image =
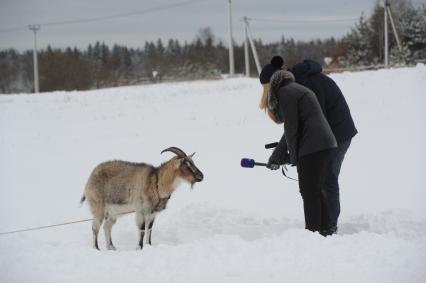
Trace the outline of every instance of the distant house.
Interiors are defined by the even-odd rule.
[[[324,60],[325,65],[324,66],[324,72],[329,73],[327,72],[334,71],[332,72],[339,71],[343,71],[345,67],[346,69],[345,60],[343,56],[335,56],[331,57],[325,57]]]

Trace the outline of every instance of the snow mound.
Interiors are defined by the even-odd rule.
[[[190,153],[197,151],[194,160],[206,178],[191,191],[184,185],[174,193],[166,210],[157,217],[152,236],[153,245],[136,252],[137,232],[133,215],[123,216],[114,227],[112,235],[117,251],[106,251],[104,239],[100,234],[100,253],[92,248],[91,223],[87,222],[41,230],[0,236],[0,282],[150,282],[358,282],[426,282],[426,235],[424,166],[426,137],[424,109],[426,105],[426,66],[421,64],[416,67],[331,75],[341,88],[349,104],[359,133],[353,140],[343,165],[340,181],[342,210],[338,234],[326,238],[304,229],[303,206],[296,182],[283,178],[279,172],[272,172],[263,168],[243,169],[238,165],[242,156],[264,161],[271,155],[262,145],[279,140],[283,131],[282,126],[275,126],[258,108],[261,89],[257,79],[238,78],[213,81],[184,82],[108,89],[84,92],[58,92],[35,95],[0,95],[0,186],[2,194],[0,201],[0,232],[90,218],[87,206],[79,208],[78,204],[91,169],[105,160],[118,159],[159,165],[171,156],[159,152],[170,146],[178,146]],[[295,168],[289,168],[291,177],[297,175]]]

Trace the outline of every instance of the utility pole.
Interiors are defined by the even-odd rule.
[[[396,39],[399,50],[400,51],[402,51],[402,46],[396,29],[392,14],[390,6],[390,3],[389,5],[386,10],[387,10],[390,20],[394,34],[395,38]]]
[[[258,71],[258,75],[260,74],[261,70],[260,64],[258,56],[253,39],[249,23],[249,18],[246,17],[244,18],[245,22],[245,27],[247,31],[248,40],[250,44],[250,46],[252,50],[253,55],[257,71]]]
[[[384,3],[384,64],[385,68],[388,68],[389,60],[388,56],[389,58],[388,35],[388,26],[387,13],[387,9],[390,4],[389,4],[388,0],[385,0]]]
[[[234,58],[234,54],[233,43],[234,43],[233,39],[232,20],[232,1],[230,0],[228,0],[229,4],[229,47],[229,66],[230,76],[234,76],[235,72]]]
[[[34,74],[34,92],[37,93],[39,92],[39,82],[38,69],[37,50],[37,46],[36,33],[39,29],[40,31],[40,25],[29,25],[28,28],[33,31],[34,35],[34,43],[33,56]]]
[[[384,39],[385,43],[384,50],[384,62],[385,68],[388,68],[389,64],[389,52],[388,31],[388,17],[389,17],[394,35],[397,43],[398,48],[400,52],[402,51],[402,47],[401,42],[398,35],[393,18],[390,6],[391,6],[389,0],[384,0],[383,4],[384,8]]]
[[[249,52],[249,47],[248,28],[248,21],[247,17],[245,17],[243,18],[244,24],[244,45],[245,63],[245,73],[246,77],[250,77],[250,71]]]

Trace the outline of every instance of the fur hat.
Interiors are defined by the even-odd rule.
[[[277,110],[278,106],[278,92],[280,88],[288,83],[296,81],[294,76],[291,72],[282,70],[278,70],[280,71],[275,72],[271,78],[270,81],[270,90],[268,98],[268,108],[272,110]]]

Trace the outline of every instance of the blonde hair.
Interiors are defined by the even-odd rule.
[[[270,83],[265,83],[267,84],[262,84],[263,88],[263,91],[259,106],[260,108],[261,109],[266,111],[267,110],[268,102],[268,97],[270,89]]]
[[[276,123],[279,124],[281,123],[279,119],[277,118],[275,113],[271,110],[269,109],[268,104],[268,98],[270,90],[270,83],[265,83],[267,84],[262,84],[263,88],[263,91],[259,106],[261,110],[264,110],[271,120],[272,120]]]

